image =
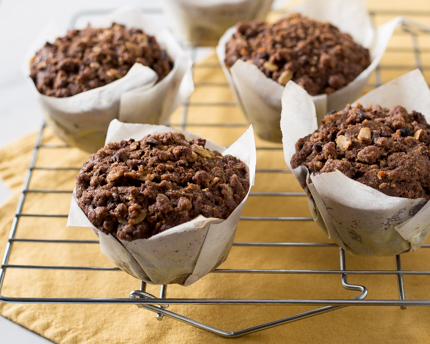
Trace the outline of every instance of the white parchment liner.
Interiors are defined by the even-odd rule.
[[[240,21],[247,21],[255,19],[260,19],[264,20],[274,0],[176,0],[164,0],[164,7],[174,31],[182,41],[192,45],[201,46],[216,46],[219,39],[227,29]]]
[[[139,8],[125,7],[110,14],[98,17],[90,21],[91,26],[99,28],[110,27],[113,21],[124,25],[128,28],[140,28],[146,33],[155,36],[160,45],[174,61],[173,70],[161,81],[156,83],[158,77],[153,70],[140,64],[135,64],[123,78],[106,85],[66,98],[49,97],[39,93],[31,79],[29,79],[37,97],[47,122],[59,137],[71,145],[76,146],[86,151],[93,152],[102,147],[104,142],[109,124],[113,119],[118,119],[124,122],[139,123],[161,124],[165,122],[173,111],[191,94],[194,89],[191,72],[192,63],[168,29],[161,26],[151,18],[143,14]],[[30,75],[29,62],[36,52],[48,41],[53,42],[56,37],[64,36],[65,32],[60,31],[51,24],[36,38],[31,47],[23,69],[26,75]]]
[[[374,30],[366,8],[364,0],[308,0],[288,11],[291,12],[300,13],[313,19],[332,23],[341,31],[350,34],[356,42],[370,50],[371,64],[354,80],[344,87],[330,95],[323,94],[312,97],[318,116],[322,117],[329,111],[334,109],[338,110],[359,96],[369,77],[380,61],[395,28],[402,20],[399,16]],[[263,139],[276,142],[281,142],[281,133],[279,127],[281,108],[281,99],[284,86],[265,76],[255,65],[239,60],[229,69],[224,65],[225,53],[225,45],[236,31],[236,27],[232,27],[222,36],[216,49],[218,57],[231,88],[246,117],[253,125],[258,136]]]
[[[388,196],[368,186],[347,177],[339,171],[310,176],[306,167],[301,166],[291,171],[307,193],[313,218],[332,240],[349,252],[358,255],[378,255],[382,256],[393,255],[410,250],[415,251],[423,244],[430,232],[430,202],[423,198],[411,199]],[[283,136],[284,158],[291,170],[290,161],[295,151],[295,143],[318,128],[317,117],[312,99],[301,87],[291,81],[286,85],[282,98],[281,128]],[[368,93],[356,101],[365,106],[378,104],[384,107],[391,108],[397,105],[405,107],[409,113],[414,110],[422,113],[430,124],[430,92],[423,76],[419,71],[415,70],[388,83]]]
[[[110,234],[106,235],[93,226],[77,203],[75,192],[73,195],[68,219],[67,226],[90,227],[98,235],[102,252],[120,268],[135,277],[152,284],[164,284],[175,283],[188,286],[207,274],[221,264],[227,257],[232,245],[237,225],[246,200],[249,194],[249,189],[246,197],[226,220],[215,218],[206,218],[201,215],[189,222],[179,225],[148,239],[138,239],[131,242],[117,239]],[[252,126],[234,143],[227,149],[208,141],[206,147],[212,150],[217,150],[224,155],[229,154],[238,158],[244,162],[248,168],[249,173],[250,187],[254,184],[255,176],[256,153],[253,130]],[[187,132],[162,126],[135,124],[127,124],[114,120],[109,127],[106,143],[132,138],[139,140],[145,135],[172,131],[184,133],[188,140],[199,136]]]

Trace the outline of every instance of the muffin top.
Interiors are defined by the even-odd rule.
[[[226,219],[242,201],[246,195],[250,186],[247,168],[243,162],[230,155],[223,156],[219,153],[205,148],[206,140],[199,138],[187,141],[182,133],[164,133],[146,136],[140,141],[131,140],[111,143],[89,157],[89,161],[84,164],[77,178],[76,194],[79,205],[93,225],[107,234],[111,234],[120,239],[129,241],[149,237],[202,215],[208,218],[212,217]]]
[[[237,31],[227,43],[225,49],[225,64],[229,68],[239,59],[255,65],[268,77],[283,85],[292,80],[301,86],[311,95],[315,95],[324,93],[329,94],[345,86],[353,80],[365,69],[370,65],[369,50],[354,42],[351,36],[341,32],[332,24],[312,20],[297,13],[287,15],[271,25],[262,21],[242,22],[237,24]]]
[[[291,167],[296,168],[302,165],[307,167],[311,173],[318,174],[338,170],[349,177],[382,192],[386,195],[413,199],[420,198],[430,199],[430,162],[429,158],[430,128],[422,114],[415,111],[408,113],[406,109],[400,106],[396,106],[391,109],[383,108],[379,105],[364,107],[360,104],[354,107],[349,106],[338,112],[333,111],[325,116],[319,129],[307,136],[298,140],[296,144],[296,152],[291,159]]]
[[[30,65],[30,76],[33,80],[38,91],[44,95],[56,97],[69,97],[110,83],[125,76],[135,63],[139,63],[152,69],[157,73],[159,82],[172,70],[173,63],[169,56],[159,45],[154,36],[145,34],[142,30],[132,28],[128,29],[122,25],[114,23],[110,28],[93,28],[89,26],[83,30],[69,30],[66,36],[57,38],[53,44],[47,42],[36,54],[32,59]]]

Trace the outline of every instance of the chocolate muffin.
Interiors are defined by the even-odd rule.
[[[413,199],[420,198],[430,199],[430,162],[429,157],[430,135],[430,126],[423,115],[415,111],[408,113],[406,109],[400,106],[396,106],[391,109],[383,108],[378,105],[364,108],[360,103],[353,107],[349,104],[345,109],[327,114],[318,130],[307,136],[298,140],[295,147],[296,152],[291,159],[291,167],[296,168],[302,165],[307,167],[312,174],[319,174],[338,170],[349,177],[382,192],[386,195]]]
[[[212,217],[226,219],[246,196],[250,185],[247,167],[241,160],[229,155],[223,156],[217,151],[211,151],[205,147],[206,140],[199,138],[187,141],[182,133],[164,133],[146,136],[140,141],[132,140],[110,143],[96,153],[91,155],[88,162],[84,164],[77,178],[76,195],[79,205],[93,225],[106,234],[111,234],[120,239],[129,241],[149,237],[202,215],[208,218]]]
[[[38,91],[42,94],[55,97],[67,97],[108,84],[125,76],[135,63],[139,63],[152,69],[157,73],[159,82],[172,70],[173,64],[171,59],[159,45],[154,36],[148,35],[139,29],[129,28],[114,22],[110,28],[93,28],[89,26],[83,30],[69,30],[65,37],[57,37],[53,44],[47,42],[36,54],[32,59],[30,65],[30,76],[34,82]]]
[[[225,64],[229,68],[239,59],[255,65],[268,77],[283,85],[292,80],[301,86],[311,95],[330,94],[343,87],[352,81],[364,70],[370,65],[369,50],[354,42],[351,36],[342,32],[331,24],[310,19],[297,13],[292,13],[272,24],[259,21],[237,23],[237,31],[227,43],[225,49]]]

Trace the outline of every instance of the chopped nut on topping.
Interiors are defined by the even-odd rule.
[[[312,134],[310,138],[311,142],[317,142],[322,141],[324,137],[323,136],[321,133],[315,133],[313,134]]]
[[[37,66],[38,68],[42,70],[46,69],[47,66],[46,61],[41,61]]]
[[[146,180],[150,180],[151,181],[155,178],[155,174],[150,173],[146,176]]]
[[[138,34],[136,38],[138,42],[144,44],[144,45],[148,44],[148,36],[145,34]]]
[[[164,200],[169,201],[171,200],[164,194],[159,194],[161,193],[157,194],[157,197],[163,198]]]
[[[143,49],[138,45],[134,43],[130,42],[126,42],[125,45],[126,46],[128,50],[130,50],[135,57],[139,57],[142,56],[143,52]]]
[[[190,156],[186,156],[186,160],[190,163],[192,163],[196,161],[196,157],[195,159],[192,155],[188,155]],[[193,153],[195,154],[194,151]]]
[[[336,138],[336,143],[340,150],[346,151],[351,147],[352,143],[352,142],[351,138],[347,137],[343,135],[341,135]]]
[[[142,210],[140,214],[136,217],[134,218],[130,218],[130,223],[135,224],[135,225],[140,223],[146,218],[147,212],[144,210]]]
[[[96,69],[100,67],[100,64],[97,62],[91,62],[89,65],[90,67]]]
[[[272,72],[274,72],[278,70],[279,68],[278,66],[269,62],[265,62],[263,65],[263,67]]]
[[[282,85],[286,85],[292,78],[293,77],[293,73],[291,71],[287,70],[283,72],[282,73],[279,77],[277,81]]]
[[[118,179],[123,176],[126,170],[126,168],[122,167],[114,166],[109,173],[106,178],[106,179],[108,182],[112,182]]]
[[[147,180],[148,172],[149,171],[138,171],[138,177],[137,179],[141,181],[145,181]]]
[[[313,56],[311,60],[310,59],[310,64],[313,65],[315,65],[318,61],[319,57],[317,56]]]
[[[130,150],[135,151],[138,147],[139,149],[139,142],[133,142],[130,146]]]
[[[229,193],[232,195],[234,194],[233,189],[227,184],[226,183],[226,188],[227,188]]]
[[[424,130],[420,129],[419,130],[415,132],[414,137],[416,140],[419,140],[422,135],[423,131]]]
[[[127,225],[128,223],[128,221],[124,218],[120,216],[117,217],[119,223],[123,225]]]
[[[367,141],[371,139],[371,132],[370,128],[366,128],[362,128],[361,129],[358,135],[358,139],[362,142],[363,142]]]
[[[198,145],[193,145],[192,147],[193,151],[200,155],[204,157],[210,158],[214,157],[213,156],[210,152]]]
[[[211,181],[210,185],[212,186],[218,182],[220,180],[218,179],[220,178],[216,177]]]
[[[107,76],[112,77],[118,78],[118,79],[122,77],[120,73],[119,73],[117,69],[112,68],[110,69],[106,72],[106,74]]]

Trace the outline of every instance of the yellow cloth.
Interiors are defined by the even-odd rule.
[[[0,303],[0,314],[58,343],[195,343],[204,342],[221,343],[227,340],[169,318],[159,322],[154,313],[131,305],[35,305]],[[235,340],[235,342],[258,343],[286,342],[291,343],[345,342],[356,343],[424,343],[430,340],[428,321],[430,314],[430,307],[408,307],[406,311],[396,307],[370,307],[350,307],[260,332]],[[168,286],[167,293],[168,298],[257,298],[272,299],[353,298],[358,294],[341,288],[340,275],[308,275],[210,274],[190,287]],[[1,295],[24,297],[106,297],[127,298],[130,291],[139,289],[139,281],[123,272],[104,272],[8,269]],[[339,269],[338,248],[269,248],[235,247],[221,268],[289,269]],[[196,306],[170,305],[169,310],[224,330],[234,331],[315,308],[307,306]],[[86,266],[112,266],[111,262],[101,253],[98,245],[14,243],[9,264]],[[30,135],[0,151],[0,176],[13,191],[15,195],[0,208],[0,255],[4,251],[23,180],[37,135]],[[329,242],[322,231],[312,222],[276,222],[240,221],[235,242]],[[96,239],[91,230],[84,228],[65,228],[66,219],[21,217],[16,238]],[[310,216],[305,197],[267,197],[253,196],[248,199],[243,216]],[[70,201],[70,194],[53,194],[29,193],[24,204],[23,213],[67,214]],[[191,106],[188,112],[187,123],[246,122],[240,110],[232,107]],[[369,290],[369,299],[398,298],[396,276],[350,275],[347,281],[365,285]],[[89,155],[76,149],[61,149],[42,148],[35,166],[80,167]],[[77,171],[35,171],[30,183],[30,189],[73,190]],[[301,191],[293,176],[279,173],[258,173],[253,191]],[[189,126],[188,130],[222,145],[229,145],[244,131],[245,127],[215,127]],[[198,84],[190,102],[209,102],[234,101],[229,88]],[[347,255],[347,268],[369,270],[396,269],[394,258],[360,258]],[[406,293],[407,299],[430,299],[430,276],[405,276]],[[430,249],[422,249],[415,253],[402,254],[403,269],[408,270],[429,270]],[[286,168],[281,151],[258,150],[258,168]],[[202,66],[195,68],[195,82],[226,82],[221,70]],[[59,143],[58,139],[47,129],[44,135],[44,143]],[[389,45],[412,44],[401,35]],[[172,123],[181,123],[182,107],[171,118]],[[396,76],[387,71],[381,75],[384,82]],[[148,292],[158,295],[160,288],[148,285]],[[257,139],[257,146],[277,146]],[[393,63],[398,64],[399,55],[391,53]],[[212,57],[204,63],[217,63],[216,57]],[[415,1],[422,6],[429,4],[424,1]]]

